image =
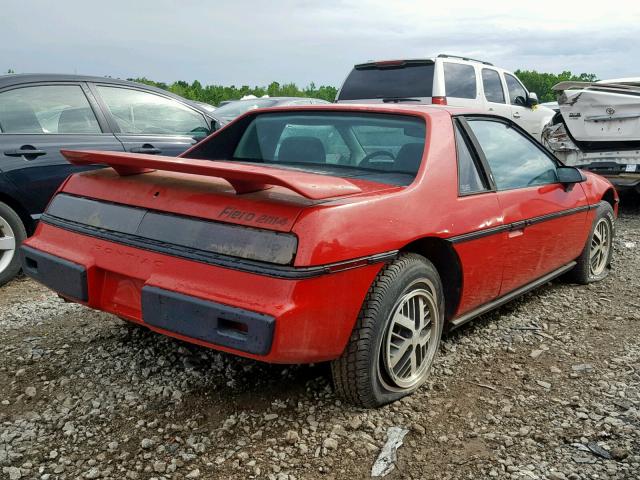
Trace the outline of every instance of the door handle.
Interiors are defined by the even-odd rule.
[[[161,149],[157,148],[152,145],[148,144],[146,144],[141,147],[135,147],[130,149],[130,152],[134,153],[151,154],[159,154],[161,153]]]
[[[39,156],[46,155],[47,152],[42,150],[37,149],[34,147],[29,145],[25,145],[17,149],[12,149],[4,151],[5,156],[15,157],[19,157],[23,156],[29,160],[34,159]]]
[[[516,112],[513,113],[513,118],[520,118],[520,113],[516,111]]]

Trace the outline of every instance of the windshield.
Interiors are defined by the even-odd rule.
[[[276,106],[277,100],[269,99],[254,99],[256,100],[242,101],[235,101],[220,107],[215,110],[215,115],[221,117],[234,118],[246,112],[255,109]]]
[[[338,101],[344,100],[410,98],[421,99],[432,96],[432,89],[434,70],[434,63],[421,63],[404,63],[393,67],[386,66],[382,67],[375,64],[368,64],[355,67],[345,81],[339,93]]]
[[[335,112],[306,112],[265,113],[257,115],[241,133],[230,160],[270,165],[344,177],[359,177],[378,182],[399,185],[408,185],[416,175],[422,158],[427,127],[423,119],[405,115]],[[227,142],[223,134],[206,143]],[[207,145],[206,150],[214,153],[214,145]]]

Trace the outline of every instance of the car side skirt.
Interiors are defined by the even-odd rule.
[[[544,276],[509,293],[460,316],[452,320],[450,323],[452,329],[458,328],[477,317],[499,307],[524,294],[539,287],[544,284],[571,270],[577,263],[573,261],[549,273]]]

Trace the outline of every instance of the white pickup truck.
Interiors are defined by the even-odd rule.
[[[559,111],[551,122],[543,129],[542,142],[564,163],[598,173],[608,178],[619,190],[634,189],[640,192],[640,78],[633,78],[605,80],[595,82],[562,82],[552,87],[558,94]]]

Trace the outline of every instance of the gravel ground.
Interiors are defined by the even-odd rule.
[[[332,391],[327,366],[269,366],[186,344],[122,322],[114,317],[61,301],[46,289],[22,277],[0,289],[0,477],[12,479],[182,478],[367,479],[391,425],[410,429],[398,454],[397,468],[385,478],[464,479],[640,479],[640,209],[637,198],[624,208],[618,224],[613,274],[600,283],[584,287],[554,282],[446,336],[430,380],[417,394],[395,404],[371,412],[341,404]]]

